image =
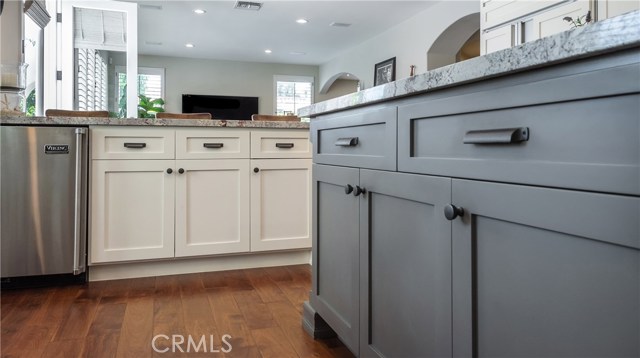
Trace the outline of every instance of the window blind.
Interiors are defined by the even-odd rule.
[[[121,51],[126,52],[126,13],[122,12],[81,8],[74,8],[74,47],[79,48],[87,48],[112,51]]]
[[[97,49],[76,49],[77,53],[77,78],[76,93],[78,110],[107,110],[108,106],[108,68],[104,57]]]
[[[158,75],[146,74],[138,74],[138,84],[139,94],[143,95],[151,99],[163,98],[162,87],[162,76]]]

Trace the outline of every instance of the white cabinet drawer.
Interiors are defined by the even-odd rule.
[[[242,158],[249,158],[250,150],[250,131],[232,130],[224,128],[222,129],[178,129],[176,132],[176,155],[177,159],[216,159],[223,158],[227,159]]]
[[[92,159],[175,159],[175,130],[163,128],[147,128],[125,127],[104,128],[94,127],[91,131],[91,135]]]
[[[305,130],[266,130],[262,131],[252,131],[251,136],[251,158],[311,158],[311,144],[309,140],[309,132]]]

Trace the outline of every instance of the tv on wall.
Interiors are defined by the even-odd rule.
[[[182,94],[182,113],[211,113],[213,119],[251,120],[251,114],[258,114],[258,97],[227,96]]]

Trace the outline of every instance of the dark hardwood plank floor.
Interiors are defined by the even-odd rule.
[[[302,304],[308,299],[311,277],[309,264],[292,266],[94,282],[85,285],[19,290],[2,290],[1,295],[1,357],[152,357],[275,357],[279,358],[312,357],[354,357],[338,339],[314,340],[305,333],[301,326]],[[153,337],[157,337],[155,347],[159,350],[169,349],[164,353],[156,352],[152,346]],[[225,342],[231,345],[231,351],[226,353],[221,350],[228,347]],[[178,345],[173,347],[174,339]]]

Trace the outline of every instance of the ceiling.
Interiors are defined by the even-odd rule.
[[[239,61],[318,65],[327,62],[341,53],[409,18],[432,5],[433,1],[265,1],[260,11],[234,9],[235,1],[152,1],[126,0],[138,3],[139,33],[139,54]],[[328,25],[333,22],[348,23],[350,27],[333,27]],[[194,13],[195,8],[206,10],[206,14],[198,15]],[[308,24],[299,24],[295,21],[301,18],[308,19]],[[185,48],[186,43],[192,43],[194,48]],[[265,49],[270,49],[272,53],[266,54]]]

